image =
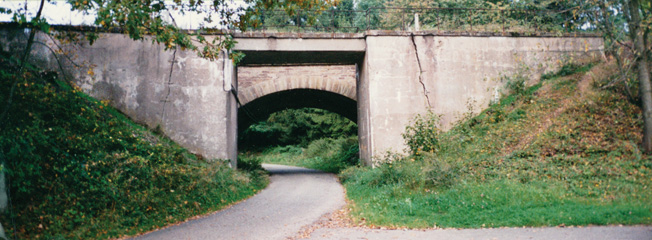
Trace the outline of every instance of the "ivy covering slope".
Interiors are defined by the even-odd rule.
[[[184,220],[189,217],[213,211],[250,196],[266,185],[267,179],[259,168],[250,167],[251,171],[245,172],[232,170],[227,163],[219,160],[207,161],[190,153],[164,137],[158,136],[135,124],[112,108],[85,95],[76,88],[72,88],[53,73],[44,72],[33,68],[18,77],[16,63],[8,57],[1,57],[0,66],[0,103],[6,103],[11,87],[16,86],[8,116],[0,126],[0,156],[8,181],[12,208],[0,218],[9,236],[13,235],[20,239],[65,239],[112,238],[139,233]]]

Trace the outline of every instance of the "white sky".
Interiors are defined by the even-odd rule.
[[[75,26],[82,25],[93,25],[95,17],[92,14],[88,15],[78,11],[72,11],[70,4],[63,0],[55,0],[57,1],[47,2],[44,6],[42,14],[49,24],[71,25]],[[177,11],[172,11],[171,14],[174,18],[178,26],[183,29],[197,29],[202,26],[203,20],[206,14],[199,14],[195,12],[188,12],[184,15]],[[35,16],[40,4],[40,0],[0,0],[0,7],[11,9],[14,12],[27,6],[28,20]],[[10,22],[14,13],[10,14],[0,14],[0,22]],[[209,25],[204,25],[204,27],[212,27],[214,28],[220,26],[216,23],[212,23]],[[168,13],[163,14],[165,20],[168,14]],[[242,4],[240,1],[236,1],[237,5]],[[208,9],[208,4],[205,8]]]

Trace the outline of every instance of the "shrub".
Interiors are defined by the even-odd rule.
[[[333,139],[331,138],[323,138],[312,142],[304,149],[294,145],[270,148],[259,154],[259,158],[266,162],[270,163],[301,166],[321,170],[327,172],[338,173],[343,169],[352,166],[358,165],[360,161],[359,159],[357,137],[353,137]],[[247,153],[249,156],[253,153]]]
[[[250,171],[248,172],[257,171],[265,171],[262,166],[262,160],[260,157],[254,156],[246,156],[240,155],[237,162],[237,168],[244,171]]]
[[[412,154],[416,154],[419,152],[437,152],[440,145],[441,131],[439,127],[440,121],[440,117],[429,110],[426,115],[418,114],[414,119],[411,124],[407,126],[405,131],[402,135],[406,142],[406,144]]]
[[[458,168],[436,157],[434,153],[424,153],[418,157],[406,157],[395,161],[382,164],[372,169],[356,167],[345,169],[340,175],[340,179],[344,182],[356,182],[356,184],[362,184],[374,187],[378,187],[394,185],[409,189],[415,190],[425,188],[441,189],[449,187],[453,185],[458,174]]]

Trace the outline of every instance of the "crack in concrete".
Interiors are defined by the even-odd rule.
[[[170,85],[171,85],[173,69],[174,69],[174,65],[176,62],[176,55],[177,49],[175,48],[173,52],[172,60],[171,63],[170,68],[167,85],[167,93],[165,99],[163,103],[164,104],[163,107],[161,119],[161,123],[164,123],[166,115],[165,116],[166,111],[166,107],[170,93],[171,93]]]
[[[415,56],[418,64],[419,70],[418,80],[422,86],[428,107],[430,110],[432,107],[430,103],[429,95],[428,94],[429,92],[426,87],[424,81],[423,83],[422,75],[423,71],[419,55],[416,43],[414,38],[414,34],[411,34],[411,41],[413,45],[415,52]]]

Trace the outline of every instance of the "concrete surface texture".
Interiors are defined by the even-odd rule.
[[[253,197],[231,207],[207,216],[137,237],[134,239],[247,239],[285,239],[298,233],[303,227],[311,224],[317,220],[323,215],[334,211],[344,206],[344,191],[334,175],[304,168],[267,164],[262,165],[271,173],[271,181],[268,187]]]
[[[598,38],[507,37],[481,37],[418,35],[406,36],[366,36],[367,48],[358,83],[358,123],[362,156],[370,164],[372,159],[389,151],[400,152],[404,150],[402,134],[412,118],[417,114],[423,114],[431,111],[441,116],[442,128],[447,129],[466,112],[479,112],[488,106],[491,101],[499,98],[507,81],[504,77],[520,71],[535,78],[542,73],[554,70],[563,61],[585,55],[601,55],[602,40]]]
[[[271,67],[267,66],[249,67],[238,67],[237,71],[238,81],[238,96],[241,104],[244,105],[257,98],[277,92],[295,89],[312,89],[326,91],[338,94],[356,101],[356,70],[355,65],[326,65],[324,66],[285,66]]]
[[[652,239],[652,226],[592,226],[590,227],[544,228],[507,228],[485,229],[449,229],[427,230],[383,230],[367,229],[345,228],[324,228],[315,230],[308,239],[320,240],[321,239],[341,239],[354,240],[363,239],[388,240],[392,239],[415,240],[420,239],[443,240],[647,240]]]
[[[504,77],[520,71],[535,77],[553,69],[565,60],[584,55],[599,55],[603,44],[600,37],[523,37],[448,35],[424,32],[370,32],[363,34],[240,34],[235,36],[236,48],[248,54],[237,67],[223,54],[216,62],[198,58],[195,53],[181,50],[167,50],[149,40],[134,41],[121,34],[105,33],[92,45],[75,43],[61,44],[41,34],[32,53],[37,65],[58,71],[61,62],[66,75],[87,93],[101,100],[106,100],[133,119],[152,128],[159,128],[173,140],[195,153],[210,159],[215,158],[230,159],[235,166],[237,151],[236,143],[239,124],[243,128],[255,120],[262,120],[271,112],[287,108],[318,107],[337,112],[357,122],[359,129],[360,155],[367,165],[372,165],[374,158],[383,155],[388,151],[401,152],[405,147],[401,134],[414,116],[430,111],[441,115],[444,130],[467,111],[478,112],[499,98],[506,81]],[[4,50],[19,50],[26,39],[26,31],[0,29],[0,41]],[[261,119],[250,117],[249,121],[242,121],[243,112],[251,112],[260,111]],[[61,45],[68,56],[54,55],[46,45],[55,50]]]

